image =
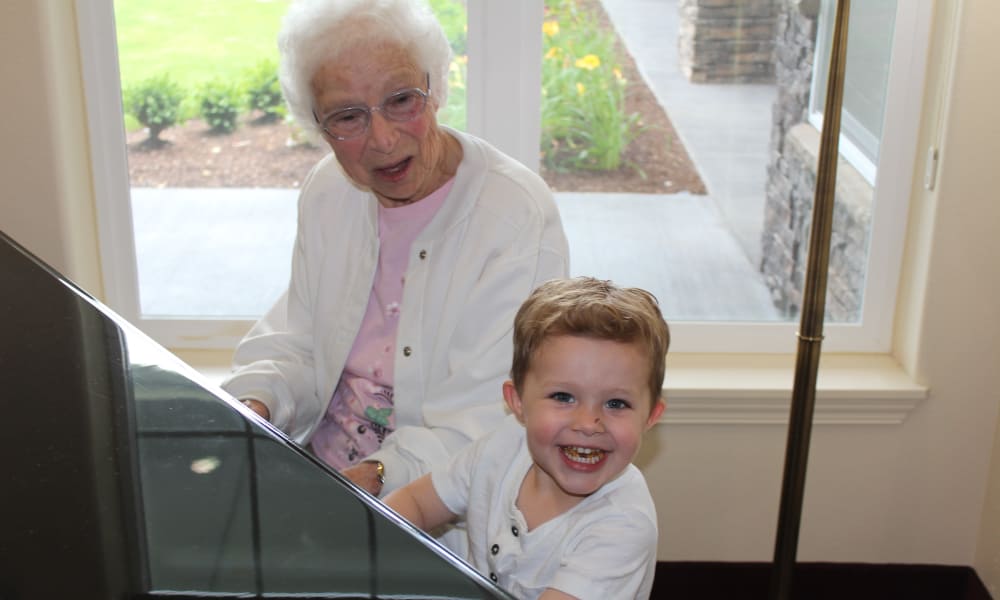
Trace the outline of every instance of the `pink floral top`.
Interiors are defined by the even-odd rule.
[[[395,429],[393,398],[393,371],[397,328],[410,250],[413,242],[439,209],[454,183],[453,179],[419,202],[389,209],[378,206],[380,252],[375,277],[365,315],[342,374],[323,419],[311,440],[312,449],[317,456],[338,470],[355,464],[380,448],[383,439]]]

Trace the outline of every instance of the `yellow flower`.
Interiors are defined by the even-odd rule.
[[[578,95],[582,96],[585,94],[586,88],[582,83],[578,82],[576,83],[576,87],[578,94]]]
[[[619,82],[624,82],[624,78],[621,71],[618,67],[616,67],[612,70],[614,75]]]
[[[552,46],[545,54],[544,58],[549,59],[554,59],[558,58],[561,54],[561,48],[556,46]]]
[[[551,37],[557,35],[559,32],[559,25],[558,21],[545,21],[542,28],[545,35]]]
[[[574,62],[576,67],[588,70],[593,70],[601,65],[599,57],[593,54],[588,54]]]

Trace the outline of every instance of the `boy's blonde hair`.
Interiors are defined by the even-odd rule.
[[[545,340],[553,336],[570,335],[627,343],[637,342],[647,350],[649,365],[648,387],[651,393],[651,409],[661,396],[665,369],[665,359],[670,339],[669,328],[662,316],[657,300],[651,293],[639,288],[620,288],[610,282],[588,277],[551,280],[538,287],[521,306],[515,318],[513,340],[514,352],[510,376],[519,393],[534,355]]]

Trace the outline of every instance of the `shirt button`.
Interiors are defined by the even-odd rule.
[[[493,555],[497,555],[499,551],[499,546],[496,544],[494,544],[491,548],[491,552]]]
[[[428,254],[426,250],[422,249],[419,253],[418,255],[421,260],[422,260],[426,259],[427,255]]]
[[[490,575],[490,579],[495,583],[499,582],[498,581],[498,578],[496,574],[491,572]]]
[[[519,531],[517,527],[516,526],[512,526],[511,531],[514,536],[517,537],[519,536]]]
[[[412,352],[412,348],[406,345],[403,349],[403,355],[407,357],[411,356]]]

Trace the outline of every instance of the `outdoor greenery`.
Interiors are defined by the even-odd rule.
[[[163,130],[172,126],[178,122],[181,104],[184,98],[184,94],[179,85],[167,75],[159,75],[141,81],[124,89],[123,96],[123,102],[125,109],[140,123],[148,129],[148,142],[155,143],[160,141],[159,135]]]
[[[286,114],[277,72],[277,63],[273,60],[264,60],[248,71],[244,78],[247,107],[251,110],[261,111],[263,120],[274,121]]]
[[[626,115],[624,107],[626,83],[617,60],[614,33],[600,30],[595,14],[579,8],[574,0],[546,0],[546,11],[543,27],[542,114],[542,153],[545,164],[554,169],[615,170],[621,166],[622,155],[629,143],[638,132],[638,114]]]
[[[449,89],[447,104],[440,109],[438,116],[440,122],[464,131],[467,123],[466,106],[467,40],[467,13],[464,0],[429,0],[429,5],[441,24],[452,50],[453,58],[449,70]]]
[[[217,79],[203,85],[199,93],[200,102],[199,107],[200,114],[204,120],[211,128],[214,133],[227,133],[236,130],[238,116],[243,112],[246,105],[243,94],[237,86],[224,80]]]
[[[200,114],[200,99],[196,91],[210,81],[237,78],[253,69],[263,61],[271,60],[275,65],[278,57],[276,38],[281,19],[288,7],[289,0],[250,3],[243,0],[116,0],[114,5],[121,78],[123,91],[150,77],[165,74],[181,89],[183,98],[177,122],[193,118]],[[134,113],[126,115],[126,128],[133,130],[144,124]]]
[[[277,78],[276,34],[289,0],[254,3],[249,11],[246,0],[116,0],[115,5],[122,83],[126,96],[127,128],[147,126],[153,139],[166,127],[200,114],[213,129],[230,132],[237,126],[239,114],[255,110],[272,119],[284,114]],[[626,83],[617,60],[614,33],[601,31],[596,16],[578,6],[577,0],[545,0],[541,151],[546,166],[559,170],[613,170],[621,167],[623,151],[638,132],[638,115],[624,113]],[[449,72],[449,99],[438,115],[441,122],[463,130],[466,126],[467,34],[465,0],[429,0],[448,37],[454,56]],[[162,89],[155,95],[137,101],[136,89],[139,82],[157,81]],[[182,100],[178,109],[169,103],[179,94]],[[233,15],[239,15],[239,27],[233,27]]]

